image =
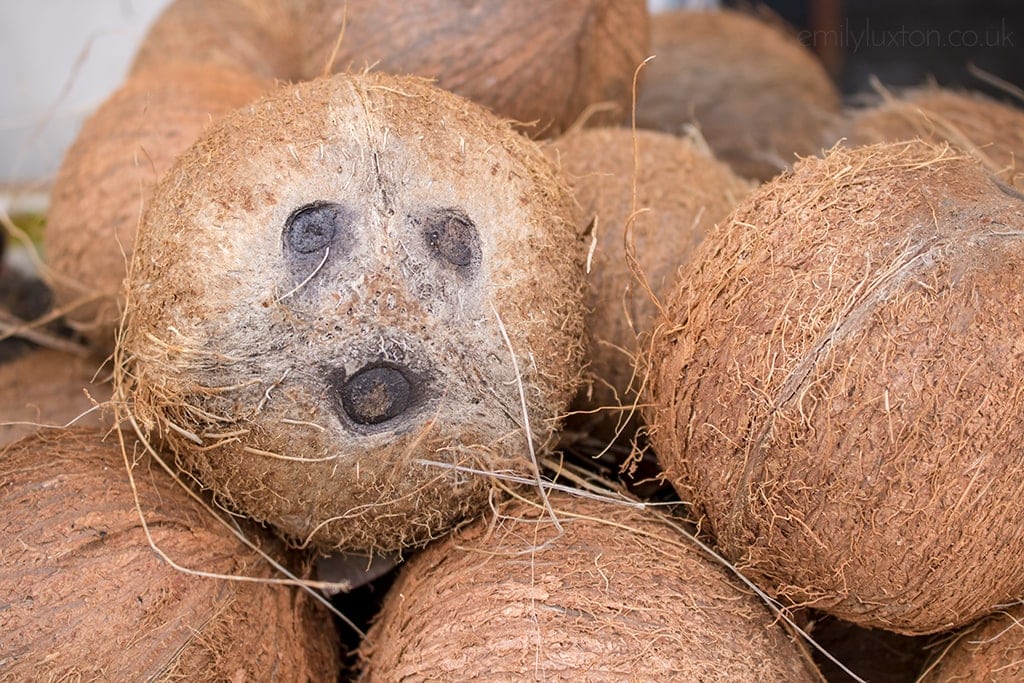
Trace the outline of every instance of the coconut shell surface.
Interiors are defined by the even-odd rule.
[[[185,155],[161,185],[140,229],[130,293],[121,379],[141,425],[169,439],[182,461],[229,506],[275,525],[295,542],[358,552],[389,552],[429,540],[486,503],[488,478],[451,468],[531,470],[526,453],[527,415],[535,449],[546,449],[578,384],[583,354],[583,246],[570,191],[536,145],[478,106],[418,79],[372,74],[325,78],[285,88],[219,122]]]
[[[634,70],[649,53],[648,11],[644,0],[530,0],[515,2],[488,0],[467,3],[433,0],[410,3],[385,3],[374,0],[310,0],[302,22],[306,43],[305,76],[311,78],[328,73],[370,68],[390,73],[415,75],[435,79],[437,85],[485,105],[504,118],[522,122],[530,136],[551,136],[565,130],[592,106],[602,105],[591,121],[622,122],[629,117]],[[331,58],[342,32],[342,39],[332,63]]]
[[[0,449],[0,544],[4,548],[0,588],[4,604],[0,614],[0,663],[10,680],[151,680],[236,681],[245,680],[336,681],[340,667],[337,638],[330,615],[297,588],[192,576],[174,568],[150,547],[136,507],[136,494],[154,543],[175,562],[194,571],[273,578],[273,570],[218,523],[151,460],[133,453],[134,490],[117,440],[103,441],[100,433],[68,429],[58,435],[43,432]]]
[[[694,501],[724,553],[764,589],[868,628],[883,628],[914,636],[959,627],[1024,593],[1024,530],[1018,522],[1024,475],[1020,443],[1024,442],[1024,318],[1019,283],[1024,275],[1024,200],[974,161],[944,146],[910,142],[833,151],[823,160],[809,160],[754,193],[704,241],[671,299],[668,325],[652,345],[651,437],[660,460],[683,499]]]
[[[364,681],[427,680],[747,681],[820,681],[802,648],[789,637],[760,600],[742,589],[724,567],[709,560],[675,528],[653,513],[556,494],[550,500],[564,532],[560,532],[542,506],[520,502],[503,507],[493,520],[483,520],[435,543],[407,563],[391,589],[361,651]]]
[[[100,407],[111,398],[110,370],[99,367],[95,360],[79,357],[63,351],[44,349],[35,349],[11,361],[0,363],[0,447],[40,428],[62,427],[72,422],[79,427],[104,428],[112,425],[112,409]]]
[[[890,97],[873,107],[852,111],[846,124],[845,135],[850,146],[920,138],[935,143],[946,141],[978,156],[986,166],[1004,180],[1024,190],[1024,111],[980,94],[929,87],[909,91],[898,97]]]
[[[174,63],[144,71],[126,81],[86,122],[62,162],[51,194],[51,205],[44,237],[44,251],[52,269],[57,308],[67,308],[66,321],[85,335],[104,356],[114,345],[114,329],[120,319],[118,294],[124,279],[140,217],[158,179],[212,120],[256,98],[271,86],[268,82],[236,71],[205,65]]]
[[[778,26],[742,12],[677,10],[656,14],[651,18],[652,52],[656,57],[646,66],[637,103],[637,122],[639,126],[679,134],[689,125],[696,124],[718,158],[728,163],[738,175],[765,181],[791,165],[797,156],[815,155],[834,141],[833,129],[840,110],[840,95],[820,62],[796,37]]]
[[[176,62],[190,63],[203,67],[226,68],[264,79],[294,80],[301,76],[300,62],[301,44],[297,36],[299,12],[306,3],[302,0],[175,0],[167,6],[144,36],[131,67],[131,74],[137,74],[150,68]]]
[[[730,212],[752,188],[694,141],[654,131],[632,131],[625,128],[595,128],[582,130],[555,140],[547,150],[569,177],[577,202],[583,207],[583,223],[592,225],[594,248],[588,260],[587,327],[589,337],[591,385],[580,402],[580,409],[633,405],[645,377],[634,368],[643,340],[659,320],[658,302],[666,299],[679,268],[687,262],[707,231]],[[613,424],[620,415],[615,411],[599,415]]]
[[[935,662],[931,663],[920,679],[922,683],[1013,683],[1024,679],[1024,608],[1019,603],[995,613],[962,630],[943,648]]]

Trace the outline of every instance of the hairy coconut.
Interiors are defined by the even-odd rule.
[[[503,508],[494,520],[483,520],[433,545],[409,561],[390,590],[361,650],[363,681],[430,680],[509,680],[534,679],[605,681],[819,681],[803,649],[789,637],[760,600],[742,587],[725,568],[708,559],[676,529],[657,514],[560,495],[550,496],[560,530],[542,506],[518,501]]]
[[[767,180],[792,164],[796,155],[816,155],[836,138],[831,132],[840,110],[840,95],[819,60],[801,44],[795,35],[750,14],[734,11],[693,11],[679,10],[655,14],[651,21],[652,52],[656,57],[646,68],[637,103],[637,123],[642,127],[676,133],[695,123],[715,153],[741,176]]]
[[[489,480],[451,467],[531,471],[525,453],[526,415],[536,449],[544,448],[577,385],[582,363],[583,244],[570,191],[536,145],[475,104],[415,78],[373,74],[338,76],[288,86],[215,124],[178,163],[161,184],[140,230],[130,287],[121,383],[140,423],[167,438],[183,462],[229,506],[275,525],[294,541],[353,551],[386,552],[429,540],[486,503]]]
[[[54,289],[57,307],[69,309],[65,317],[70,325],[84,334],[103,353],[109,352],[114,342],[114,330],[120,318],[118,296],[142,211],[157,181],[212,120],[253,100],[272,86],[267,82],[239,72],[209,65],[174,64],[145,71],[128,80],[88,119],[63,160],[53,188],[44,242],[47,259],[54,273]]]
[[[140,519],[140,509],[156,547],[184,568],[212,573],[272,578],[275,571],[220,524],[150,459],[131,451],[135,484],[131,484],[117,439],[104,442],[100,433],[67,429],[59,434],[41,432],[0,450],[0,544],[3,554],[0,660],[6,678],[14,680],[184,680],[195,681],[260,680],[321,681],[336,680],[340,666],[337,637],[330,615],[305,593],[295,587],[200,577],[175,569],[151,547]],[[275,551],[275,543],[264,541],[268,550]]]
[[[111,410],[102,408],[111,398],[110,371],[97,367],[97,362],[58,350],[36,349],[8,362],[0,363],[0,446],[13,441],[42,427],[62,427],[73,422],[78,426],[99,428],[111,425]]]
[[[585,112],[597,114],[590,121],[624,122],[629,115],[634,71],[647,55],[649,44],[647,6],[643,0],[530,0],[515,2],[495,0],[461,3],[439,0],[411,3],[383,3],[376,0],[310,0],[302,22],[306,51],[304,64],[307,79],[327,73],[368,68],[435,79],[438,85],[492,108],[498,115],[523,123],[532,136],[553,135],[568,128]]]
[[[980,620],[958,632],[946,646],[940,649],[936,645],[939,655],[920,678],[921,683],[1016,683],[1024,679],[1024,606],[1017,603]]]
[[[295,80],[301,76],[301,41],[297,38],[299,14],[306,0],[175,0],[166,7],[147,32],[136,54],[130,72],[134,74],[171,62],[186,62],[206,67],[227,68],[265,79]]]
[[[898,97],[889,97],[875,106],[850,112],[844,128],[850,146],[919,138],[936,143],[946,141],[974,153],[994,172],[1006,181],[1024,190],[1024,111],[978,93],[961,92],[935,87],[926,87],[907,91]]]
[[[752,188],[695,141],[653,131],[632,131],[625,128],[584,129],[557,140],[546,149],[569,178],[585,224],[592,225],[594,248],[588,261],[587,324],[590,353],[590,385],[577,403],[580,410],[599,410],[605,406],[633,406],[644,378],[634,368],[644,337],[658,321],[658,301],[667,297],[679,267],[686,263],[706,232],[733,209]],[[598,423],[616,424],[621,412],[597,413]]]
[[[832,150],[826,159],[809,159],[754,193],[703,244],[670,301],[669,325],[652,344],[651,437],[661,462],[684,500],[693,500],[724,552],[765,589],[866,627],[885,628],[910,635],[936,632],[959,626],[1024,593],[1024,528],[1019,523],[1019,501],[1024,493],[1024,324],[1019,283],[1024,275],[1024,197],[992,177],[981,165],[947,147],[914,142]]]

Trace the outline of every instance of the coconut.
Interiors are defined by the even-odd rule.
[[[652,60],[646,68],[637,103],[637,123],[642,127],[676,133],[695,122],[717,156],[743,177],[767,180],[789,166],[797,155],[814,155],[836,138],[832,131],[840,109],[840,95],[819,60],[789,31],[749,14],[735,11],[694,11],[678,10],[653,15],[651,22]]]
[[[965,624],[1024,593],[1024,532],[1017,513],[1024,490],[1024,399],[1024,324],[1019,283],[1024,275],[1024,197],[996,179],[973,160],[947,147],[914,142],[834,150],[824,159],[809,159],[754,193],[706,239],[671,298],[668,325],[652,344],[651,439],[667,474],[685,500],[693,500],[724,553],[770,593],[813,606],[858,625],[915,635],[937,632]]]
[[[699,142],[653,131],[632,131],[625,128],[584,129],[556,140],[547,150],[569,177],[585,224],[592,225],[594,249],[588,261],[587,324],[590,353],[590,385],[577,403],[580,410],[591,411],[613,406],[633,406],[644,378],[638,375],[634,365],[642,346],[641,338],[653,329],[659,316],[658,302],[666,297],[678,268],[689,260],[696,246],[715,223],[726,216],[750,190],[750,185],[733,174],[726,165],[714,159]],[[623,414],[615,411],[596,413],[599,423],[615,425]]]
[[[197,571],[262,578],[277,576],[267,563],[238,540],[147,457],[131,451],[134,479],[131,483],[117,440],[103,442],[100,433],[67,429],[57,434],[43,432],[11,444],[0,452],[0,507],[5,522],[0,527],[4,566],[0,579],[4,637],[0,650],[5,675],[18,680],[264,680],[271,672],[276,680],[336,681],[340,667],[337,638],[330,616],[303,591],[289,586],[200,577],[175,569],[151,547],[140,517],[140,510],[156,548],[179,565]],[[282,550],[266,538],[263,545],[271,552]]]
[[[62,427],[70,423],[98,428],[110,425],[110,415],[101,408],[111,397],[110,373],[98,367],[94,361],[61,350],[37,349],[8,362],[0,363],[0,387],[4,388],[0,396],[0,447],[42,427]]]
[[[293,541],[348,551],[384,553],[427,541],[487,503],[490,480],[455,468],[531,470],[525,439],[543,452],[577,385],[582,363],[583,243],[569,190],[537,146],[480,107],[419,79],[373,74],[329,77],[287,87],[213,125],[162,182],[140,229],[130,286],[119,394],[131,397],[138,424],[167,438],[179,457],[225,504],[276,526]]]
[[[1017,603],[980,620],[959,632],[941,649],[939,655],[919,679],[923,683],[1014,683],[1024,678],[1024,606]]]
[[[302,23],[306,48],[304,67],[307,79],[332,72],[373,68],[392,73],[416,75],[435,79],[438,85],[492,108],[498,115],[523,123],[532,136],[554,135],[566,129],[586,111],[591,122],[624,122],[630,111],[633,75],[648,52],[648,13],[644,0],[531,0],[525,3],[496,0],[468,3],[433,0],[410,3],[383,3],[376,0],[308,0]]]
[[[135,74],[171,62],[186,62],[205,67],[226,68],[266,79],[294,80],[300,77],[300,41],[296,39],[299,12],[304,3],[296,0],[174,0],[160,14],[143,39],[131,67],[131,73]]]
[[[907,91],[898,97],[889,96],[876,106],[851,111],[844,127],[850,146],[921,138],[935,143],[947,141],[977,155],[989,168],[1005,181],[1024,189],[1024,111],[978,93],[962,92],[935,87],[926,87]]]
[[[710,560],[673,525],[651,512],[556,494],[550,498],[559,527],[541,505],[518,501],[502,508],[493,520],[482,520],[430,546],[404,565],[360,651],[363,681],[430,680],[514,680],[523,678],[601,681],[814,681],[819,679],[801,646],[791,639],[760,600],[740,586],[724,567]]]
[[[114,329],[120,318],[118,296],[142,211],[158,179],[213,119],[252,100],[271,87],[266,81],[209,65],[173,64],[143,72],[125,82],[86,122],[64,159],[54,184],[44,242],[48,262],[54,272],[54,291],[58,308],[67,308],[67,322],[88,337],[102,354],[114,347]]]

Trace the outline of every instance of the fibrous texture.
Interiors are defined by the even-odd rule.
[[[833,142],[832,130],[841,108],[838,91],[817,59],[792,35],[753,16],[734,11],[690,11],[680,10],[653,15],[651,28],[654,59],[646,67],[637,105],[637,124],[677,134],[695,123],[719,159],[727,162],[738,175],[766,181],[795,162],[795,155],[814,155]]]
[[[936,87],[912,89],[897,96],[889,96],[873,107],[851,111],[847,118],[844,134],[850,146],[919,138],[935,143],[948,142],[976,156],[988,169],[1019,189],[1024,189],[1024,111],[980,94],[954,91]]]
[[[103,442],[101,434],[82,430],[67,430],[55,435],[43,432],[0,449],[0,544],[4,569],[0,576],[0,632],[0,662],[5,680],[178,680],[201,681],[252,680],[335,681],[340,669],[337,636],[330,616],[296,587],[194,576],[172,566],[155,551],[150,542],[172,560],[189,570],[261,578],[277,578],[277,573],[253,551],[244,546],[149,458],[141,455],[131,441],[126,461],[116,440]],[[261,545],[280,559],[280,544],[264,539]],[[135,481],[129,481],[127,465],[130,461]],[[262,537],[246,527],[254,540]]]
[[[216,123],[181,160],[160,186],[140,229],[131,278],[120,381],[140,425],[168,439],[181,461],[229,506],[275,525],[293,541],[358,551],[392,551],[430,539],[483,505],[491,485],[481,473],[507,468],[528,473],[527,433],[538,451],[546,448],[577,385],[582,363],[583,244],[570,192],[536,145],[478,106],[418,79],[373,74],[339,76],[288,86]]]
[[[932,633],[965,624],[1024,592],[1024,535],[1017,511],[1024,488],[1024,342],[1024,326],[1019,283],[1024,275],[1024,199],[971,159],[946,147],[911,142],[832,151],[825,159],[809,159],[754,193],[704,241],[690,268],[685,269],[670,304],[670,320],[652,346],[652,436],[658,456],[683,498],[694,502],[723,551],[771,593],[811,604],[857,624],[912,634]]]
[[[660,317],[659,304],[666,299],[678,272],[711,227],[726,216],[752,188],[694,140],[653,131],[632,131],[626,128],[595,128],[582,130],[555,140],[546,150],[566,174],[582,210],[582,222],[591,229],[592,249],[588,251],[587,328],[590,352],[589,385],[577,406],[581,409],[614,409],[597,414],[603,424],[617,424],[623,415],[615,407],[633,405],[645,380],[644,371],[635,364],[645,341]]]
[[[439,86],[485,105],[500,116],[524,123],[531,136],[549,136],[564,131],[586,112],[590,121],[625,121],[629,115],[634,71],[647,55],[649,34],[647,6],[643,0],[479,0],[472,2],[429,0],[410,3],[385,3],[374,0],[308,0],[302,21],[305,48],[304,74],[307,79],[327,73],[371,68],[389,73],[414,75],[435,79]]]
[[[390,591],[362,649],[362,681],[428,680],[747,681],[807,682],[819,680],[801,648],[786,633],[759,599],[739,585],[726,569],[707,558],[672,525],[654,513],[557,494],[550,498],[557,525],[542,505],[518,501],[502,508],[496,519],[482,521],[432,545],[408,562]]]

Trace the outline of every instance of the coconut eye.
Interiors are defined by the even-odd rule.
[[[466,214],[457,209],[441,209],[425,217],[421,222],[423,236],[433,255],[440,260],[462,272],[472,269],[480,258],[480,241],[476,226]]]
[[[399,417],[415,407],[415,398],[420,392],[420,379],[406,368],[395,364],[377,362],[365,366],[347,377],[343,369],[335,369],[327,375],[327,383],[334,395],[335,409],[353,423],[365,426],[379,425]]]
[[[351,214],[346,208],[336,203],[324,202],[314,202],[298,209],[291,214],[286,221],[283,236],[285,248],[293,253],[306,254],[322,251],[333,243],[340,233],[346,232],[351,220]]]

